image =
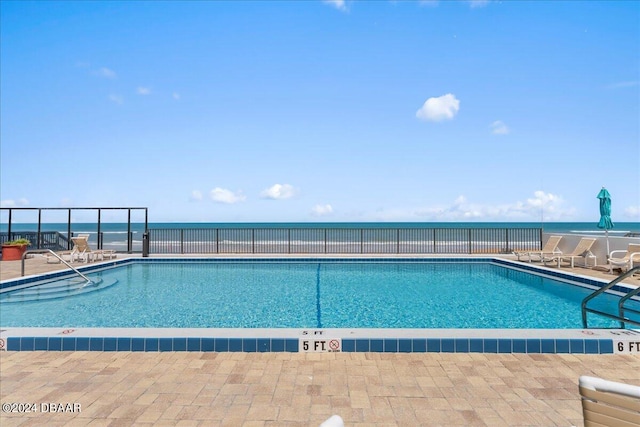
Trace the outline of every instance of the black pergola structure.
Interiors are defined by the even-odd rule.
[[[30,247],[30,249],[44,249],[42,236],[46,233],[42,231],[42,215],[43,211],[67,211],[67,237],[66,241],[67,249],[70,249],[70,238],[72,235],[72,212],[77,211],[95,211],[97,216],[96,220],[98,240],[98,249],[102,249],[101,228],[103,211],[127,211],[127,252],[131,254],[132,250],[131,215],[132,211],[144,211],[144,235],[146,238],[148,227],[148,207],[43,207],[1,207],[0,211],[8,211],[7,234],[1,232],[2,242],[16,238],[25,237],[26,232],[17,232],[12,230],[13,222],[13,215],[14,211],[37,211],[38,215],[37,224],[37,231],[28,234],[35,234],[35,240]]]

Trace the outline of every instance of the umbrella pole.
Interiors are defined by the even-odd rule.
[[[606,258],[608,262],[610,250],[609,244],[608,231],[609,230],[605,230],[606,241],[607,251]]]

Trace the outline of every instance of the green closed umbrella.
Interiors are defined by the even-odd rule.
[[[597,226],[601,229],[605,230],[606,241],[607,245],[607,259],[610,252],[609,247],[608,230],[612,229],[614,226],[610,216],[611,214],[611,198],[609,193],[603,186],[597,197],[599,199],[600,211],[601,218]]]

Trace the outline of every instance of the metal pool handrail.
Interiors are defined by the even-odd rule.
[[[598,314],[611,319],[618,320],[622,329],[625,327],[625,323],[629,323],[640,326],[640,322],[629,319],[624,317],[624,310],[640,314],[640,311],[624,307],[624,303],[633,296],[640,294],[640,287],[629,291],[625,296],[621,298],[618,304],[619,311],[617,316],[615,315],[591,308],[587,308],[587,303],[592,299],[608,290],[626,278],[640,271],[640,266],[631,269],[622,275],[613,280],[608,284],[588,296],[583,300],[581,305],[582,311],[582,322],[584,328],[588,328],[587,321],[587,312]]]
[[[93,283],[90,279],[63,259],[63,258],[50,249],[44,250],[29,250],[24,253],[22,257],[21,264],[21,276],[24,276],[25,268],[25,259],[27,254],[34,253],[38,253],[40,254],[49,252],[77,274],[88,282],[84,285]]]

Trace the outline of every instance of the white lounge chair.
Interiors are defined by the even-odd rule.
[[[116,257],[116,252],[113,250],[92,250],[88,242],[88,237],[83,236],[81,237],[73,237],[72,240],[74,247],[71,254],[71,260],[81,262],[90,262],[98,259],[103,260],[107,258],[111,259]]]
[[[640,264],[640,244],[629,244],[627,250],[616,250],[612,251],[609,255],[609,260],[610,272],[613,273],[613,268],[620,268],[624,270],[628,270],[634,267],[634,262]],[[621,257],[614,257],[614,254],[625,254]]]
[[[60,258],[68,262],[71,262],[72,258],[72,251],[59,251],[55,253],[59,256],[55,256],[49,252],[41,254],[44,258],[45,257],[48,264],[52,264],[61,263]]]
[[[593,245],[597,239],[595,238],[581,238],[576,247],[572,252],[568,254],[556,255],[548,257],[544,257],[543,260],[546,266],[546,262],[557,262],[558,267],[561,267],[561,262],[565,261],[570,262],[571,268],[574,268],[576,258],[583,258],[586,266],[586,260],[588,256],[592,256],[590,250]]]
[[[582,375],[579,379],[579,391],[582,403],[584,423],[585,427],[597,427],[608,426],[631,427],[640,425],[640,387],[632,385]]]
[[[533,259],[533,257],[537,257],[536,261],[542,261],[545,256],[555,256],[563,254],[557,247],[563,236],[550,236],[542,249],[538,251],[514,251],[514,253],[517,257],[520,262],[522,257],[527,256],[530,263]]]
[[[76,248],[76,244],[74,241],[74,246],[72,250],[58,251],[55,252],[57,256],[54,255],[48,252],[41,254],[46,260],[48,264],[52,264],[61,263],[60,258],[67,262],[73,262],[77,254]],[[87,240],[89,239],[90,234],[86,233],[82,233],[75,236],[78,238],[83,238]],[[73,237],[71,240],[73,241]]]
[[[322,423],[319,427],[344,427],[344,423],[343,419],[339,416],[337,415],[333,415]]]

